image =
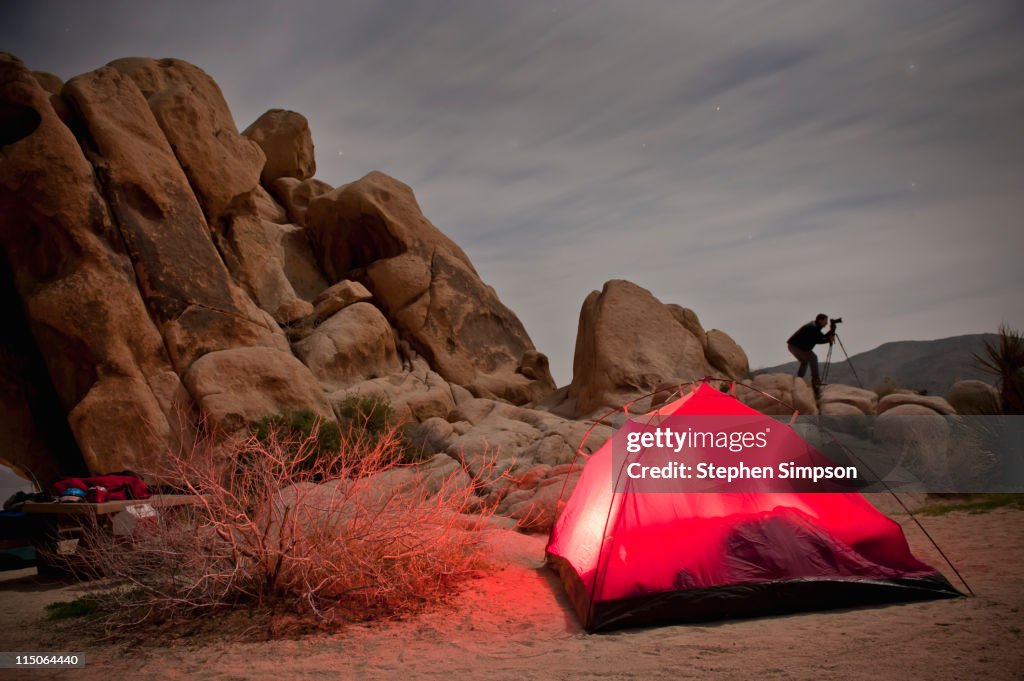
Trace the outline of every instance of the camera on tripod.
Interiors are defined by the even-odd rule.
[[[841,317],[837,318],[830,318],[829,323],[830,321],[830,326],[831,326],[833,330],[838,324],[843,323],[843,319]]]

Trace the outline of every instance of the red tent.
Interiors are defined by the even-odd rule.
[[[558,573],[586,631],[668,622],[693,621],[878,603],[960,596],[941,574],[912,555],[900,526],[877,510],[859,493],[638,493],[627,488],[613,492],[613,437],[590,457],[573,492],[553,528],[546,552],[548,561]],[[655,412],[660,415],[741,416],[767,420],[774,429],[786,426],[706,384]]]

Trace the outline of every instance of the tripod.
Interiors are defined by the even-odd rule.
[[[832,326],[832,332],[833,338],[839,345],[844,356],[846,362],[854,376],[859,386],[863,389],[865,387],[858,375],[842,342],[837,333],[835,326]],[[826,384],[830,367],[831,366],[834,343],[830,343],[822,372],[821,378],[822,384]]]

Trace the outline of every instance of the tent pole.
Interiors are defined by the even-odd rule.
[[[900,505],[926,537],[964,586],[972,597],[976,596],[973,590],[950,559],[926,529],[916,516],[890,486],[859,457],[839,440],[831,430],[821,424],[819,415],[819,428],[830,436],[833,442],[840,447],[843,451],[856,460],[873,476]]]

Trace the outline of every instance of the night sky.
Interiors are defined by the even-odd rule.
[[[35,68],[69,78],[123,56],[179,57],[197,64],[218,80],[241,130],[267,108],[293,108],[311,120],[320,178],[336,186],[378,168],[412,186],[427,217],[465,249],[483,278],[520,317],[540,350],[548,354],[559,385],[569,381],[579,309],[585,296],[611,278],[626,278],[697,312],[706,327],[726,330],[746,349],[754,368],[789,360],[784,338],[819,311],[844,318],[845,346],[854,353],[890,340],[933,338],[995,330],[1000,321],[1024,327],[1024,3],[923,0],[835,2],[655,2],[651,1],[226,3],[209,0],[200,3],[4,2],[0,5],[0,46]]]

